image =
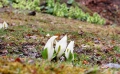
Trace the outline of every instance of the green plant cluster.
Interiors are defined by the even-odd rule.
[[[99,14],[95,13],[94,12],[93,16],[89,15],[90,14],[83,12],[78,6],[72,7],[74,6],[68,7],[67,6],[65,3],[61,4],[58,2],[53,1],[55,0],[47,0],[47,5],[46,10],[47,8],[46,12],[52,14],[56,16],[65,17],[77,19],[82,21],[86,21],[90,23],[98,24],[102,25],[105,24],[105,19],[103,19],[102,16],[101,18]]]
[[[7,0],[0,0],[0,8],[4,6],[7,6],[9,3],[9,1]]]
[[[94,13],[93,16],[89,16],[87,19],[87,22],[92,23],[99,24],[103,25],[101,24],[105,24],[105,19],[101,18],[100,15],[99,15],[96,13]]]
[[[40,11],[40,6],[39,8],[40,2],[40,0],[12,0],[12,7],[16,8],[23,9],[33,10]]]
[[[83,9],[81,9],[77,6],[73,7],[73,6],[68,7],[67,4],[63,3],[64,4],[60,4],[60,0],[57,0],[55,3],[55,0],[46,0],[47,5],[42,7],[45,7],[46,10],[44,11],[46,12],[53,15],[61,17],[64,17],[76,19],[83,21],[86,21],[90,23],[98,24],[102,25],[105,24],[105,19],[101,17],[100,16],[99,14],[95,13],[91,16],[91,15],[88,14],[90,13],[86,13],[81,10]],[[40,11],[40,10],[42,6],[40,8],[40,0],[4,0],[0,1],[0,7],[2,7],[6,5],[11,4],[13,8],[25,9],[32,10]],[[67,0],[69,1],[66,3],[71,4],[75,1],[73,0]]]
[[[118,46],[114,46],[113,49],[118,53],[120,53],[120,47]]]

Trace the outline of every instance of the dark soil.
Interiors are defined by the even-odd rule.
[[[107,22],[106,21],[106,25],[117,25],[115,24],[120,25],[120,0],[75,0],[78,2],[81,4],[82,4],[88,7],[88,8],[94,12],[98,12],[99,14],[105,18],[106,18]]]

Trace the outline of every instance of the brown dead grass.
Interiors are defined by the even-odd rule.
[[[54,30],[58,29],[62,31],[77,31],[82,30],[87,32],[96,33],[105,33],[114,34],[112,33],[120,34],[120,30],[119,27],[106,26],[102,26],[91,24],[84,22],[78,21],[80,20],[69,19],[65,18],[57,17],[47,14],[37,13],[36,16],[30,16],[26,14],[30,11],[20,11],[7,9],[7,10],[1,13],[0,14],[0,19],[1,17],[2,21],[5,21],[9,23],[9,25],[14,25],[12,24],[19,25],[26,25],[24,24],[28,25],[31,24],[36,25],[48,30]]]

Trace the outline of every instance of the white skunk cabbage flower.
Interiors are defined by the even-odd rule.
[[[3,24],[3,28],[6,29],[8,28],[8,25],[4,20]]]
[[[74,60],[73,49],[74,51],[74,41],[71,41],[68,45],[65,52],[65,56],[68,60],[69,59],[70,53],[71,52],[73,56],[72,60]]]
[[[67,35],[65,35],[61,40],[57,42],[56,40],[56,43],[55,50],[57,54],[58,59],[64,52],[67,46]]]
[[[52,36],[47,42],[44,48],[45,50],[47,47],[48,56],[48,60],[51,60],[54,52],[54,47],[53,46],[54,40],[59,36]]]
[[[45,36],[49,37],[51,35],[49,33]]]
[[[0,24],[0,29],[4,28],[3,27],[3,24],[1,22]]]

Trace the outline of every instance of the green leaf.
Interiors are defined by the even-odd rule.
[[[58,54],[54,51],[52,58],[52,59],[56,57],[57,55]]]
[[[58,54],[61,48],[61,45],[60,47],[59,45],[58,50],[57,54]]]
[[[46,59],[48,58],[48,52],[46,47],[41,53],[43,58]]]
[[[73,0],[68,0],[67,3],[69,4],[71,4],[75,1]]]
[[[73,54],[71,52],[70,50],[69,55],[68,61],[72,61],[73,59]]]
[[[60,0],[55,1],[58,2],[60,2]]]
[[[51,8],[52,7],[54,7],[55,1],[53,0],[47,0],[47,6]]]
[[[40,9],[44,9],[46,7],[44,6],[40,6]]]
[[[53,8],[49,8],[46,12],[50,14],[54,13],[53,12]]]
[[[77,59],[77,55],[78,54],[74,53],[74,59]]]
[[[0,1],[0,8],[3,7],[2,3]]]
[[[114,46],[113,49],[114,50],[118,53],[120,53],[120,47],[118,46]]]

